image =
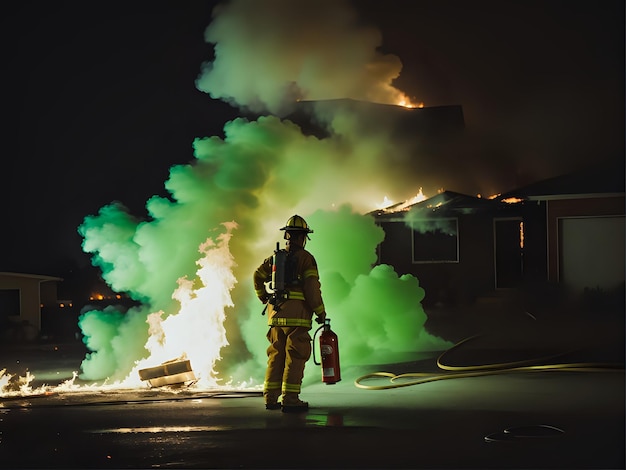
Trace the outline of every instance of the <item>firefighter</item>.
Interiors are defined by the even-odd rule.
[[[308,403],[299,399],[305,365],[311,354],[311,338],[309,332],[312,326],[312,318],[315,313],[317,323],[323,323],[326,316],[324,304],[322,299],[317,265],[314,256],[304,249],[310,233],[313,233],[304,219],[298,215],[293,215],[280,230],[284,231],[287,253],[285,267],[285,292],[269,294],[265,286],[271,279],[273,256],[267,257],[254,273],[253,280],[256,294],[262,303],[267,304],[269,330],[266,335],[270,344],[267,350],[268,359],[264,385],[264,396],[266,409],[275,410],[282,408],[282,412],[303,411],[308,410]],[[278,402],[282,394],[282,405]]]

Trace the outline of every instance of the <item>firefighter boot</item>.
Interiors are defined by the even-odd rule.
[[[278,401],[279,396],[280,398],[281,393],[280,391],[270,390],[270,391],[264,391],[265,406],[267,410],[276,410],[281,409],[281,405]]]
[[[290,392],[284,394],[282,402],[282,412],[286,413],[295,412],[303,412],[307,411],[309,406],[308,403],[303,401],[299,399],[298,393],[288,393]]]

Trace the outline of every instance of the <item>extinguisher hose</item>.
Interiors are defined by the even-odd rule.
[[[313,360],[315,365],[321,365],[321,362],[319,362],[316,360],[315,349],[315,339],[319,331],[323,329],[325,325],[321,325],[321,326],[317,328],[317,329],[314,333],[312,340]]]

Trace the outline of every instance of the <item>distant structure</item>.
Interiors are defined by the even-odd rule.
[[[427,199],[404,207],[396,205],[370,213],[385,232],[385,240],[377,247],[379,263],[392,265],[399,274],[411,274],[417,277],[426,294],[424,306],[445,305],[468,305],[497,289],[515,287],[523,278],[521,225],[522,219],[519,206],[490,199],[485,199],[450,191],[445,191]]]
[[[533,244],[526,254],[524,262],[526,277],[544,279],[577,290],[597,290],[608,291],[625,284],[625,206],[625,166],[623,156],[613,160],[599,161],[578,171],[536,182],[501,195],[497,200],[504,201],[514,199],[522,201],[522,215],[527,227],[527,244]]]
[[[2,330],[2,339],[9,340],[31,340],[38,335],[41,329],[41,311],[44,306],[56,306],[58,301],[57,296],[57,284],[64,280],[59,277],[8,272],[0,272],[0,326]]]
[[[425,304],[469,305],[477,301],[521,289],[529,290],[535,294],[557,292],[575,299],[598,299],[614,308],[624,305],[626,226],[624,160],[601,162],[589,168],[545,180],[487,199],[446,191],[414,204],[390,206],[370,213],[385,232],[385,238],[378,248],[378,262],[393,265],[398,273],[415,275],[426,292]]]

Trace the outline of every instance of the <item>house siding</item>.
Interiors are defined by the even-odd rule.
[[[388,264],[394,267],[398,275],[409,274],[415,276],[426,293],[423,303],[427,305],[444,304],[455,305],[473,302],[478,297],[494,289],[493,217],[487,214],[457,215],[458,227],[458,262],[437,262],[417,263],[412,260],[412,230],[403,222],[398,219],[391,221],[378,220],[378,224],[385,230],[385,238],[378,248],[378,264]]]

